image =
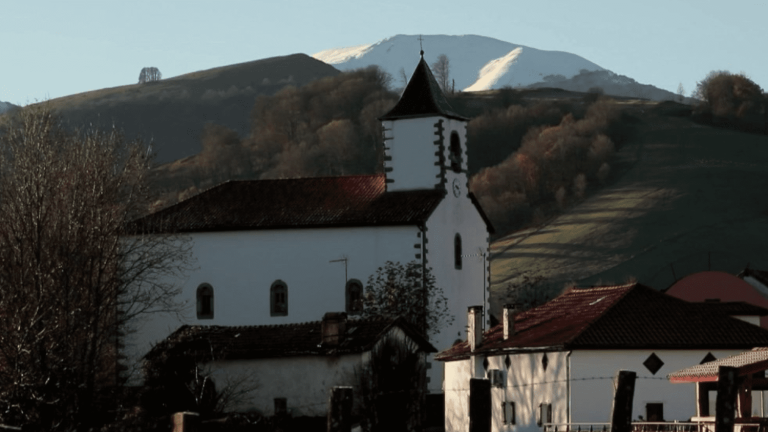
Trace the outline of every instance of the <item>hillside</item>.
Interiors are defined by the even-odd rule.
[[[493,313],[498,316],[502,304],[508,301],[507,291],[517,285],[529,285],[539,279],[545,279],[532,289],[520,286],[526,299],[552,297],[562,290],[565,284],[621,283],[631,278],[658,289],[664,289],[676,280],[692,272],[710,269],[736,273],[749,263],[756,268],[768,268],[768,207],[758,194],[768,186],[768,137],[698,125],[685,118],[661,116],[646,108],[638,132],[617,154],[617,163],[625,167],[623,175],[611,185],[595,193],[583,202],[543,225],[508,235],[492,243],[491,269]]]
[[[8,102],[4,102],[0,101],[0,114],[1,114],[14,109],[19,108],[19,107],[15,105]]]
[[[287,85],[302,86],[318,78],[337,75],[339,71],[330,66],[303,54],[294,54],[221,67],[187,74],[159,81],[104,89],[58,98],[47,102],[73,125],[92,124],[102,128],[108,128],[113,124],[124,131],[128,139],[140,137],[153,140],[158,162],[162,163],[177,160],[199,153],[201,149],[200,136],[204,125],[209,122],[225,126],[245,136],[249,130],[249,116],[258,95],[271,95]]]

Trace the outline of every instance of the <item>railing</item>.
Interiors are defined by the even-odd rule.
[[[683,422],[632,422],[632,432],[714,432],[714,420],[701,420],[703,421]],[[542,427],[543,432],[610,432],[611,428],[609,423],[544,423]],[[768,427],[764,424],[756,422],[740,422],[737,420],[734,426],[734,432],[768,432]]]

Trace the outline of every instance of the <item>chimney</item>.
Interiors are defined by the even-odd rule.
[[[468,308],[468,339],[470,346],[471,352],[474,352],[478,346],[482,343],[482,326],[483,306],[473,306]]]
[[[515,304],[505,304],[503,307],[503,339],[507,340],[515,334],[515,325],[514,321],[515,315]]]
[[[328,346],[338,346],[343,340],[346,328],[347,313],[341,312],[329,312],[324,314],[321,325],[321,334],[322,338],[321,343]]]

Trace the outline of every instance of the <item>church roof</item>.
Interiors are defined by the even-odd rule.
[[[130,232],[194,232],[313,227],[372,226],[412,225],[425,223],[444,196],[444,191],[435,189],[391,192],[386,192],[385,175],[360,175],[356,176],[244,181],[228,181],[167,208],[134,221],[130,228]]]
[[[398,103],[387,113],[378,119],[383,121],[396,119],[440,116],[460,120],[468,120],[455,112],[448,102],[425,61],[422,56]]]
[[[573,288],[549,302],[515,316],[515,334],[505,341],[503,337],[503,323],[492,328],[485,333],[481,344],[473,354],[498,354],[529,349],[552,350],[583,349],[743,349],[768,345],[768,331],[714,310],[703,313],[708,306],[684,301],[670,296],[638,283],[617,286],[582,288]],[[436,360],[456,360],[470,356],[469,344],[465,341],[438,354]]]
[[[435,348],[409,324],[402,318],[382,318],[352,319],[346,321],[344,335],[338,345],[330,345],[322,343],[322,321],[275,325],[241,326],[216,326],[184,325],[155,346],[146,356],[150,358],[165,352],[173,351],[202,358],[214,352],[217,360],[233,360],[314,355],[334,355],[367,351],[393,328],[398,327],[415,342],[423,352],[437,352]]]

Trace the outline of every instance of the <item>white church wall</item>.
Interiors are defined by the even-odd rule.
[[[443,288],[454,321],[452,325],[442,329],[432,342],[439,351],[452,347],[455,340],[466,340],[466,315],[468,307],[478,305],[484,306],[486,330],[488,326],[489,297],[488,292],[489,264],[488,260],[489,236],[486,225],[477,209],[468,196],[466,168],[466,157],[464,156],[462,171],[457,173],[447,167],[445,173],[447,192],[445,199],[440,203],[427,222],[426,241],[426,265],[431,268],[438,285]],[[444,120],[445,136],[450,137],[451,131],[458,131],[465,156],[465,123],[453,120]],[[442,368],[433,367],[430,371],[430,391],[439,392],[442,380]],[[463,255],[460,269],[456,269],[454,245],[456,234],[460,234]],[[458,186],[458,197],[454,192],[454,179]],[[446,149],[445,160],[449,161]]]
[[[435,165],[437,158],[435,154],[436,148],[434,142],[439,138],[435,134],[437,117],[425,117],[427,118],[403,119],[383,122],[385,141],[385,156],[392,159],[384,162],[385,170],[393,169],[386,173],[388,180],[394,181],[387,184],[387,191],[392,191],[425,189],[433,189],[439,182],[440,167]]]
[[[470,359],[445,362],[438,362],[438,366],[444,367],[445,375],[444,387],[445,401],[445,432],[464,432],[469,430],[469,380],[471,376],[471,363]]]
[[[695,388],[694,384],[672,384],[665,378],[668,373],[699,364],[709,351],[718,359],[740,353],[740,350],[578,350],[571,354],[571,397],[572,409],[571,420],[576,423],[609,421],[614,391],[612,379],[620,369],[637,372],[633,402],[633,421],[641,416],[646,419],[646,403],[663,403],[664,419],[668,421],[676,420],[685,421],[696,414],[696,403]],[[665,363],[654,375],[642,364],[653,352]],[[753,409],[759,415],[760,404],[758,395]],[[715,407],[713,399],[710,407]]]
[[[344,262],[328,262],[347,257],[347,279],[357,279],[364,284],[371,275],[388,260],[404,263],[415,259],[414,244],[421,243],[420,230],[414,226],[378,227],[268,230],[197,233],[191,234],[192,250],[197,268],[188,274],[186,280],[179,281],[182,287],[180,299],[186,302],[186,307],[179,315],[159,314],[144,318],[134,324],[135,332],[126,337],[126,355],[136,363],[151,347],[184,324],[197,325],[224,325],[228,326],[280,324],[317,321],[327,312],[346,311]],[[277,280],[283,280],[288,288],[288,314],[284,316],[270,316],[270,286]],[[214,313],[212,319],[198,319],[196,312],[196,289],[203,283],[211,284],[214,291]]]

